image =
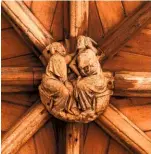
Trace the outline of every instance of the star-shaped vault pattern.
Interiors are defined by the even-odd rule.
[[[11,24],[4,23],[6,27],[2,32],[6,37],[2,38],[4,41],[5,48],[2,46],[2,65],[2,99],[7,100],[1,107],[5,109],[4,116],[10,109],[10,114],[14,112],[16,115],[21,116],[21,111],[26,113],[15,123],[2,125],[6,132],[2,140],[2,154],[15,153],[26,143],[26,146],[37,145],[36,150],[28,151],[25,153],[55,153],[54,151],[61,153],[75,154],[82,153],[93,153],[100,150],[106,153],[116,153],[117,148],[122,153],[151,153],[151,139],[146,135],[150,134],[150,126],[149,121],[145,121],[150,114],[150,104],[145,102],[149,102],[151,88],[150,87],[151,82],[150,75],[150,66],[151,62],[149,48],[149,35],[151,14],[150,10],[151,6],[150,2],[131,3],[125,2],[89,2],[85,1],[77,2],[25,2],[12,2],[2,1],[3,14]],[[10,43],[15,41],[14,32],[10,25],[12,25],[17,32],[40,60],[45,67],[46,65],[46,58],[42,51],[44,50],[46,46],[54,41],[62,41],[71,49],[69,52],[74,51],[74,46],[76,37],[81,34],[90,36],[99,43],[100,52],[104,52],[106,56],[103,65],[103,69],[110,72],[114,77],[115,84],[113,97],[109,106],[105,113],[99,117],[96,121],[91,124],[64,123],[55,119],[49,114],[41,103],[38,96],[38,91],[28,102],[25,98],[24,94],[19,94],[15,92],[30,92],[36,91],[38,85],[39,85],[44,68],[33,55],[29,52],[27,47],[22,48],[20,45],[17,45],[14,53],[10,53],[8,61],[7,53],[3,54],[3,50],[7,47],[7,51],[11,48],[9,44],[15,47],[15,44]],[[20,101],[30,107],[33,101],[35,103],[28,111],[26,107],[19,106],[20,113],[17,113],[17,109],[13,109],[11,103],[13,99],[20,104]],[[28,62],[36,67],[22,67],[25,62],[21,56],[28,58]],[[124,150],[111,138],[107,135],[108,134],[128,150]],[[51,134],[52,139],[48,138],[45,140],[46,133]],[[11,42],[6,41],[8,36],[12,36]],[[45,141],[46,146],[40,147],[42,141]],[[143,121],[143,124],[137,121],[137,117]],[[19,50],[20,56],[17,55],[17,50]],[[11,57],[17,60],[11,61]],[[9,97],[6,92],[10,92]],[[12,114],[10,120],[14,118]],[[58,141],[54,142],[54,137]],[[110,11],[106,12],[107,7]],[[7,33],[3,31],[10,30]],[[58,146],[55,150],[54,146]],[[41,128],[40,133],[38,130]],[[104,144],[104,150],[102,147]]]

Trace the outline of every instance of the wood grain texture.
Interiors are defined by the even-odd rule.
[[[58,41],[59,40],[63,40],[63,34],[64,36],[63,31],[63,16],[64,16],[63,12],[64,14],[63,9],[63,3],[65,2],[58,1],[56,5],[56,7],[52,23],[50,28],[50,32],[54,39]]]
[[[1,64],[2,66],[3,67],[19,67],[17,66],[22,67],[37,67],[42,66],[42,64],[38,59],[33,53],[30,54],[18,56],[11,58],[2,60]]]
[[[117,142],[113,139],[111,137],[108,151],[108,154],[131,154]]]
[[[36,148],[33,136],[32,138],[29,139],[19,150],[16,154],[37,154]]]
[[[2,90],[1,88],[2,93],[14,93],[27,92],[38,92],[38,88],[37,87],[25,86],[2,86]]]
[[[2,93],[1,98],[1,99],[3,102],[7,102],[18,105],[22,105],[28,107],[32,106],[37,99],[39,98],[39,94],[36,92],[24,92],[20,93]]]
[[[6,29],[4,30],[11,28],[12,28],[11,24],[7,21],[3,15],[1,15],[1,30]]]
[[[106,111],[96,120],[97,124],[100,126],[115,139],[130,151],[134,153],[141,153],[146,154],[151,153],[151,139],[146,135],[135,125],[129,120],[128,120],[126,116],[125,116],[114,107],[110,104]]]
[[[80,35],[86,35],[88,32],[88,24],[89,8],[89,2],[87,1],[71,1],[70,4],[70,38],[71,50],[72,52],[76,50],[75,49],[76,37]]]
[[[66,154],[82,154],[83,152],[83,145],[82,147],[83,143],[82,144],[83,137],[82,139],[83,135],[83,124],[79,123],[68,123],[66,129]]]
[[[104,114],[97,119],[96,122],[112,136],[119,142],[123,145],[123,143],[125,144],[128,150],[135,152],[145,153],[150,152],[151,148],[150,150],[151,139],[147,138],[145,134],[133,124],[119,111],[112,106],[110,105]],[[25,125],[26,121],[31,120],[29,121],[30,125],[33,121],[34,123],[34,130],[32,127],[32,131],[35,131],[30,134],[30,138],[33,135],[38,128],[37,123],[39,124],[43,117],[44,116],[48,118],[48,113],[47,115],[43,114],[41,115],[40,113],[45,113],[44,108],[42,104],[36,105],[40,106],[33,109],[35,110],[31,109],[27,117],[25,122],[24,120],[24,125],[23,127],[25,127]],[[19,137],[14,141],[15,145],[9,146],[11,153],[15,149],[17,152],[16,145],[17,144],[18,146],[19,149],[23,143],[22,141],[21,145],[15,142],[19,142],[22,138],[24,135],[24,133],[23,132],[21,136],[18,136],[18,134],[14,133]],[[11,133],[6,133],[8,137],[8,141],[10,141],[11,143],[10,137],[16,137],[14,136],[10,136],[10,135],[12,132],[8,131]],[[22,129],[21,125],[18,122],[18,126],[16,129],[19,128],[19,130]],[[16,126],[11,129],[11,131],[13,131]],[[115,133],[113,135],[111,132],[111,131]],[[39,113],[40,110],[44,111]],[[6,142],[3,142],[4,146]],[[10,150],[8,149],[6,148],[6,150]],[[73,133],[71,136],[74,135]],[[5,137],[7,141],[7,139],[5,136],[4,139]],[[29,117],[32,116],[32,118]],[[23,120],[22,118],[21,122]],[[18,130],[17,133],[19,133]],[[8,142],[7,142],[8,144],[10,143]],[[36,112],[37,114],[34,113]],[[26,139],[28,138],[23,138]],[[35,120],[36,118],[36,122]],[[114,122],[114,126],[113,124]]]
[[[57,148],[56,145],[56,140],[52,123],[51,121],[48,121],[43,127],[38,130],[38,131],[34,136],[35,144],[37,151],[36,149],[36,154],[56,154],[57,149],[55,148]]]
[[[89,37],[90,37],[96,41],[99,41],[101,37],[105,36],[104,35],[102,24],[100,20],[96,5],[96,2],[94,1],[90,1],[89,4],[89,16],[88,29],[88,33]]]
[[[12,104],[6,101],[2,101],[2,107],[1,109],[2,113],[1,111],[2,117],[2,123],[1,127],[2,131],[8,131],[20,118],[27,110],[29,108],[24,106]]]
[[[150,50],[151,42],[151,20],[149,20],[142,28],[142,29],[137,32],[122,48],[119,50],[122,51],[127,52],[134,53],[147,56],[151,57],[151,51],[150,53],[151,49]]]
[[[151,94],[149,94],[151,91],[151,73],[149,72],[133,72],[125,71],[121,71],[119,72],[114,72],[114,92],[113,95],[118,96],[129,96],[128,94],[132,93],[131,94],[131,96],[139,95],[139,97],[147,97],[151,96]],[[21,87],[28,86],[30,89],[38,87],[41,81],[42,75],[44,72],[44,68],[42,67],[32,67],[34,68],[28,67],[2,67],[2,92],[4,89],[8,89],[5,87],[12,86]],[[111,78],[113,74],[113,73],[109,72],[104,72],[105,77],[106,76],[110,75]]]
[[[2,2],[2,7],[4,10],[12,19],[18,26],[27,36],[32,42],[39,50],[43,50],[51,41],[52,40],[50,35],[45,29],[42,24],[38,21],[26,6],[23,2],[19,2],[15,1],[11,2],[5,1],[6,2]]]
[[[132,99],[128,98],[118,99],[118,96],[117,98],[113,98],[111,99],[111,103],[120,111],[130,120],[138,127],[142,130],[145,131],[150,131],[151,129],[151,98],[145,99],[145,98],[140,100],[135,98],[130,98]],[[144,104],[136,104],[136,102],[137,100],[142,101],[144,101]],[[146,101],[146,105],[145,103]]]
[[[70,2],[68,1],[64,1],[63,4],[63,27],[64,39],[69,39],[70,27],[70,18],[69,20],[70,17],[69,12],[70,6]]]
[[[21,85],[25,86],[23,85],[35,86],[39,85],[41,81],[43,70],[44,72],[43,68],[38,67],[40,68],[24,67],[3,67],[2,72],[2,85],[10,86],[17,85]]]
[[[148,21],[151,17],[151,3],[149,2],[148,2],[139,10],[133,15],[125,18],[118,27],[117,25],[116,28],[108,35],[102,40],[99,41],[100,48],[103,50],[106,56],[106,58],[111,58],[116,54],[117,54],[119,50],[126,42],[127,41]]]
[[[125,71],[142,72],[150,72],[151,60],[151,58],[149,56],[145,56],[132,53],[124,52],[119,52],[116,56],[111,59],[106,61],[103,65],[103,69],[106,70],[115,72],[118,71]]]
[[[17,152],[23,144],[27,142],[27,140],[33,136],[37,131],[40,127],[42,127],[49,118],[48,112],[46,111],[44,106],[40,103],[37,102],[33,107],[28,110],[22,118],[7,132],[3,138],[2,143],[2,154],[12,154]]]
[[[32,3],[31,10],[32,12],[38,20],[42,23],[46,30],[50,32],[51,26],[54,19],[54,16],[56,9],[57,2],[55,1],[33,1]]]
[[[124,14],[122,4],[120,1],[113,2],[109,1],[111,2],[103,1],[97,1],[96,3],[100,18],[101,22],[102,22],[103,28],[105,34],[110,31],[110,30],[118,25],[124,18]]]
[[[29,50],[33,51],[38,58],[39,58],[41,62],[45,65],[45,58],[43,56],[29,39],[26,34],[27,33],[23,33],[22,31],[17,25],[11,18],[12,17],[9,17],[3,10],[2,12],[5,17],[10,23],[13,27],[14,29],[20,37],[24,42],[25,45],[28,46]]]
[[[30,54],[31,52],[30,50],[26,45],[19,37],[17,33],[16,33],[14,29],[8,29],[4,31],[2,31],[2,43],[1,41],[2,45],[2,60],[9,59],[9,58],[18,57],[24,55]]]
[[[142,5],[146,2],[144,1],[123,1],[123,5],[125,10],[126,15],[129,15],[136,12],[141,6],[142,8]]]
[[[114,85],[116,90],[120,90],[118,91],[125,89],[123,90],[136,91],[141,91],[139,92],[147,91],[151,91],[151,72],[130,72],[122,71],[124,72],[120,71],[122,72],[115,72],[114,81],[115,79]]]
[[[93,122],[89,124],[86,125],[89,125],[88,128],[85,141],[84,144],[84,150],[83,154],[106,154],[107,152],[109,141],[109,136]]]

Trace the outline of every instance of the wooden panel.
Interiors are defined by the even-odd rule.
[[[51,27],[50,32],[54,39],[57,40],[63,40],[63,2],[59,1],[57,3],[56,9],[54,15],[54,16]]]
[[[7,29],[13,27],[11,25],[1,13],[1,29]]]
[[[70,27],[70,19],[68,18],[70,18],[69,14],[70,2],[68,1],[64,1],[63,4],[63,19],[64,19],[63,23],[64,27],[63,25],[64,37],[67,39],[69,39]]]
[[[110,143],[108,151],[108,154],[131,154],[125,149],[118,143],[113,139],[110,139]]]
[[[149,20],[146,25],[133,36],[132,39],[131,39],[122,47],[120,51],[130,52],[131,53],[135,53],[143,55],[150,56],[151,58],[151,20]]]
[[[133,13],[141,7],[144,3],[143,1],[123,1],[124,8],[127,15],[132,14]]]
[[[49,121],[46,125],[41,128],[34,136],[35,143],[36,147],[37,151],[36,149],[36,154],[56,154],[56,142],[54,132],[53,126],[51,121]]]
[[[151,62],[151,58],[147,56],[140,55],[132,53],[124,52],[119,52],[116,56],[109,60],[104,63],[103,68],[104,70],[115,71],[131,71],[138,72],[136,71],[141,72],[150,72],[151,68],[150,70]]]
[[[37,152],[36,147],[34,142],[34,138],[30,138],[27,142],[27,143],[24,144],[16,154],[37,154]]]
[[[118,109],[135,124],[142,130],[145,131],[151,130],[151,101],[150,103],[151,99],[151,98],[146,100],[145,99],[143,100],[149,102],[149,104],[143,105],[137,105],[133,104],[133,100],[134,102],[136,101],[135,98],[130,98],[132,99],[126,98],[128,99],[124,98],[125,99],[112,98],[111,101],[112,104]]]
[[[7,30],[3,30],[2,33],[2,43],[1,41],[2,45],[2,60],[4,59],[8,59],[14,57],[20,56],[22,55],[26,55],[32,52],[30,50],[27,46],[15,31],[14,29],[9,29]]]
[[[97,41],[102,37],[104,36],[101,22],[99,16],[96,5],[96,2],[94,1],[90,1],[89,4],[89,23],[88,30],[89,28],[88,33],[89,37],[90,37],[96,41]]]
[[[120,1],[112,2],[100,1],[98,1],[96,2],[100,18],[101,19],[104,31],[106,33],[110,30],[118,25],[122,20],[123,18],[124,20],[124,15],[122,3]]]
[[[1,98],[2,101],[11,103],[21,105],[27,106],[31,106],[39,97],[39,96],[37,92],[36,93],[26,92],[27,93],[23,92],[25,93],[2,93]]]
[[[2,116],[2,125],[1,127],[2,131],[6,131],[10,129],[25,112],[28,108],[24,106],[19,105],[11,104],[7,102],[2,102],[2,114],[1,112]]]
[[[31,10],[35,16],[43,25],[49,32],[50,30],[50,28],[53,20],[56,7],[57,2],[55,1],[33,1],[32,3]]]
[[[24,66],[28,67],[28,66],[32,67],[36,66],[34,67],[42,66],[42,65],[38,58],[33,54],[28,54],[30,55],[21,56],[9,59],[3,60],[2,61],[2,67],[11,66],[11,67],[16,66],[22,67]]]
[[[3,67],[1,73],[2,71],[2,85],[9,86],[30,86],[32,87],[37,86],[41,83],[42,73],[44,73],[44,71],[42,67],[41,68],[35,67],[36,68],[32,67]]]
[[[112,97],[111,100],[113,99],[114,102],[120,105],[122,105],[123,103],[123,106],[125,102],[127,104],[128,101],[129,103],[129,105],[136,106],[146,105],[151,104],[151,98],[149,97],[150,98],[137,97],[133,98],[135,97],[132,98],[132,97],[127,98],[123,97]]]
[[[90,123],[88,128],[85,141],[84,146],[84,154],[106,154],[107,152],[108,145],[109,141],[109,136],[99,127],[93,122],[91,123]]]

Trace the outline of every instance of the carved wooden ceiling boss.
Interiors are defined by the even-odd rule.
[[[105,53],[105,60],[115,55],[122,44],[123,44],[151,18],[151,3],[147,3],[134,14],[128,17],[109,35],[102,40],[104,41],[98,41],[98,49],[96,42],[87,36],[88,27],[89,5],[89,1],[70,1],[69,4],[70,9],[65,9],[66,15],[64,15],[64,29],[69,31],[64,36],[64,42],[58,42],[54,40],[50,34],[43,26],[26,6],[23,2],[11,1],[13,2],[3,1],[2,4],[3,13],[19,34],[25,41],[36,55],[46,67],[45,73],[41,79],[41,72],[33,68],[31,72],[32,76],[32,83],[38,87],[39,86],[41,101],[39,100],[31,108],[4,136],[2,142],[2,154],[15,154],[23,144],[30,138],[52,117],[51,114],[62,120],[68,121],[66,128],[66,154],[80,154],[81,149],[80,140],[83,124],[93,120],[108,133],[129,151],[132,153],[136,153],[147,154],[151,153],[151,140],[148,136],[117,109],[112,105],[108,103],[113,89],[114,93],[112,94],[115,96],[138,96],[149,97],[151,96],[150,79],[150,72],[103,72],[100,63]],[[6,71],[13,77],[16,70],[10,68]],[[2,80],[8,82],[7,78],[5,78],[5,68],[3,68]],[[114,73],[114,90],[113,88],[112,79]],[[69,27],[66,29],[66,22],[69,21]],[[103,50],[102,54],[98,53],[99,48]],[[40,87],[37,83],[38,78],[41,82]],[[66,20],[68,15],[70,16],[70,20]],[[16,80],[21,80],[22,76]],[[21,69],[21,74],[24,69]],[[142,82],[145,83],[143,87]],[[51,113],[50,115],[47,110]]]
[[[86,123],[96,119],[106,108],[109,103],[110,95],[112,94],[111,87],[112,86],[107,83],[111,83],[111,79],[106,77],[103,73],[99,60],[102,56],[97,57],[98,51],[93,45],[95,42],[90,38],[82,35],[77,38],[76,53],[71,55],[67,55],[66,50],[61,43],[55,42],[47,46],[44,52],[49,54],[49,61],[47,66],[45,74],[43,75],[41,84],[39,87],[40,94],[42,103],[44,104],[49,112],[56,117],[63,120],[73,122],[82,122]],[[77,77],[73,79],[69,79],[67,71],[70,74],[74,72],[77,76]],[[67,69],[71,68],[70,73]],[[69,56],[73,56],[70,59]],[[68,63],[69,68],[67,66]]]

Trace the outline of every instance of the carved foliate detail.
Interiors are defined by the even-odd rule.
[[[90,38],[83,36],[79,36],[77,40],[77,46],[76,53],[74,54],[67,55],[66,50],[62,44],[58,42],[53,43],[47,47],[47,52],[50,56],[48,64],[46,68],[46,71],[42,78],[42,81],[39,87],[39,90],[42,103],[44,104],[49,112],[57,118],[67,121],[76,122],[82,122],[86,123],[95,120],[100,114],[104,112],[109,103],[109,100],[112,93],[112,88],[109,88],[108,83],[111,83],[111,79],[104,76],[99,60],[100,56],[97,56],[97,49],[92,45],[97,43]],[[73,75],[73,73],[77,75],[77,77],[69,80],[69,73]],[[70,69],[70,71],[67,70]]]

